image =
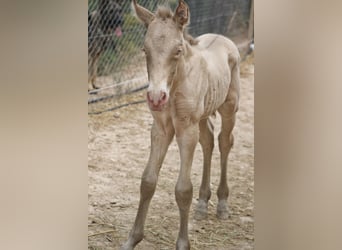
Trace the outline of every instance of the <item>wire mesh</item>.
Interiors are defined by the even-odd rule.
[[[117,86],[117,92],[121,93],[120,89],[134,82],[146,82],[147,78],[145,60],[144,56],[141,50],[146,29],[134,16],[131,7],[131,1],[125,0],[88,0],[88,81],[92,82],[94,86],[90,87],[102,88],[110,86]],[[249,23],[251,0],[186,0],[190,8],[191,18],[189,28],[189,33],[196,36],[206,33],[215,33],[222,34],[229,37],[234,41],[238,42],[246,39]],[[169,5],[171,9],[175,9],[179,0],[138,0],[139,4],[152,11],[154,11],[159,4]]]

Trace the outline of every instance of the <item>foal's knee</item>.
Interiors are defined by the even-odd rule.
[[[212,152],[214,148],[214,137],[213,135],[209,135],[206,137],[200,137],[199,141],[202,147],[203,151],[208,152],[206,151],[210,151]]]
[[[230,132],[229,136],[227,137],[226,138],[227,134],[222,132],[219,135],[219,148],[221,153],[226,151],[229,150],[233,146],[234,142],[234,137],[232,133]]]
[[[141,184],[140,191],[142,196],[147,199],[152,198],[153,195],[156,188],[157,181],[157,177],[158,178],[156,174],[146,174],[144,173],[141,180]]]
[[[189,181],[185,183],[177,182],[177,184],[175,190],[176,201],[180,209],[188,209],[191,203],[193,194],[193,187],[191,181]]]

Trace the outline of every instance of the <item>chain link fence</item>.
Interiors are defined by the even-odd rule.
[[[119,95],[123,93],[128,89],[141,88],[147,81],[147,75],[144,55],[141,50],[146,29],[134,16],[131,7],[131,0],[88,0],[88,81],[93,82],[92,90],[88,93],[98,93],[110,88],[115,88],[114,92]],[[215,33],[222,34],[230,38],[239,45],[244,42],[248,45],[250,38],[248,34],[250,29],[251,18],[251,6],[252,0],[185,0],[189,6],[191,15],[190,25],[188,26],[190,35],[197,36],[206,33]],[[174,10],[178,4],[178,0],[138,0],[139,4],[152,11],[156,10],[158,5],[168,5]]]

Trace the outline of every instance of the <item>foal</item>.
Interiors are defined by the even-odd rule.
[[[160,169],[169,145],[175,135],[180,152],[181,166],[175,190],[175,195],[180,215],[180,228],[176,245],[176,249],[182,250],[190,249],[190,243],[188,237],[188,223],[189,209],[192,201],[193,189],[190,177],[192,162],[196,145],[199,141],[204,153],[203,174],[195,216],[198,219],[206,218],[208,202],[211,195],[210,186],[210,173],[212,152],[214,147],[213,126],[208,118],[217,111],[222,117],[222,126],[219,138],[219,148],[221,155],[221,176],[217,194],[218,198],[217,215],[218,219],[228,219],[227,197],[229,192],[227,184],[227,158],[233,143],[232,131],[235,123],[235,115],[238,109],[239,95],[239,53],[233,42],[223,36],[212,34],[206,34],[194,39],[187,35],[184,30],[190,19],[188,6],[184,1],[180,0],[174,13],[165,7],[159,7],[155,14],[137,4],[136,0],[133,0],[133,5],[136,15],[147,26],[147,31],[143,49],[146,55],[149,84],[147,92],[147,102],[154,120],[151,132],[151,150],[148,162],[142,176],[140,191],[140,202],[135,222],[128,239],[121,249],[126,250],[132,249],[142,240],[145,221],[149,205],[155,190]]]

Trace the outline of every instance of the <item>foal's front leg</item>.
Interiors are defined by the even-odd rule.
[[[135,222],[131,231],[129,237],[127,241],[121,248],[121,250],[131,250],[143,239],[144,235],[144,226],[150,202],[155,191],[156,186],[160,168],[164,159],[169,145],[174,135],[174,130],[171,121],[164,124],[158,124],[154,122],[151,132],[151,148],[149,160],[147,165],[143,173],[141,181],[140,192],[140,199],[138,211],[136,217]]]
[[[176,250],[186,250],[190,249],[190,243],[188,237],[188,222],[189,212],[190,206],[192,201],[193,189],[190,177],[191,169],[195,148],[197,143],[199,139],[199,131],[198,124],[192,125],[185,128],[177,129],[176,125],[176,134],[178,146],[179,146],[181,163],[179,175],[175,189],[176,202],[179,208],[180,216],[180,228],[177,241]]]

